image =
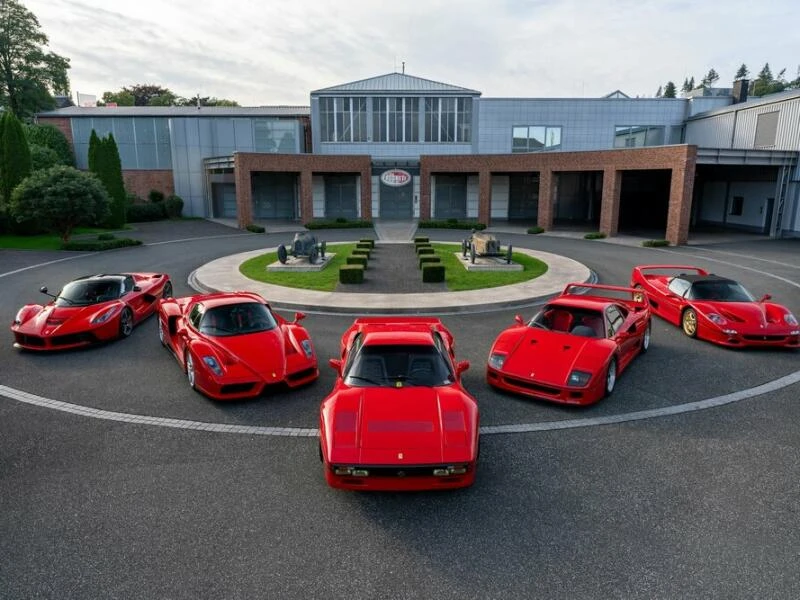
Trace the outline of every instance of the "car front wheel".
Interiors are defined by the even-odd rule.
[[[187,379],[189,384],[192,389],[196,389],[196,373],[193,358],[190,352],[187,351],[185,360],[186,372]]]
[[[687,308],[682,315],[682,327],[683,331],[688,337],[695,338],[697,335],[698,322],[697,324],[697,314],[693,308]]]
[[[605,383],[605,396],[608,396],[612,394],[615,387],[617,375],[617,365],[616,358],[612,357],[609,363],[606,374]]]
[[[641,352],[645,354],[649,348],[651,337],[651,323],[652,322],[648,321],[642,339]]]
[[[133,315],[131,309],[126,307],[123,310],[120,316],[119,325],[119,334],[121,338],[126,338],[130,336],[133,330]]]

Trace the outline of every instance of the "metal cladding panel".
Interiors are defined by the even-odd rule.
[[[734,112],[730,112],[703,119],[687,121],[686,128],[685,143],[699,146],[700,147],[723,148],[730,148],[734,127],[736,123],[736,116]]]
[[[774,146],[768,148],[778,150],[800,150],[800,97],[789,101],[758,106],[738,112],[734,142],[734,148],[753,148],[759,115],[774,112],[779,112],[777,130]]]

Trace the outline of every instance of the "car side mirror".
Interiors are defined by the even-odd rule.
[[[39,291],[44,294],[48,294],[48,290],[47,286],[41,286]]]
[[[460,375],[464,372],[469,369],[470,365],[470,363],[468,360],[464,360],[459,362],[456,364],[456,371],[458,375]]]
[[[331,358],[328,362],[329,366],[336,370],[337,374],[341,375],[342,361],[339,359]]]
[[[294,318],[296,323],[306,318],[306,314],[302,312],[295,312]]]
[[[758,301],[761,302],[762,302],[770,300],[772,298],[770,294],[764,294],[760,300]]]
[[[520,314],[518,314],[514,316],[515,323],[516,322],[521,325],[524,325],[524,321]]]

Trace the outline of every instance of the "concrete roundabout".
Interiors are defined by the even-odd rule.
[[[319,473],[314,441],[318,403],[331,387],[334,373],[324,365],[354,315],[313,302],[274,302],[279,311],[308,310],[307,325],[320,356],[321,378],[307,387],[248,402],[212,403],[190,390],[175,361],[158,344],[155,322],[150,318],[126,340],[96,348],[50,355],[17,352],[7,344],[0,352],[0,413],[4,492],[0,497],[0,560],[15,568],[5,587],[7,597],[45,596],[45,584],[59,597],[256,597],[413,597],[472,598],[529,596],[533,585],[545,597],[794,597],[800,583],[792,567],[798,540],[794,528],[779,528],[796,508],[797,442],[798,353],[730,351],[686,338],[679,330],[655,318],[652,348],[621,377],[614,395],[587,409],[564,408],[495,392],[483,380],[483,366],[491,339],[519,313],[528,317],[548,293],[529,294],[515,304],[442,310],[441,317],[456,336],[456,355],[473,363],[463,382],[479,402],[485,441],[476,485],[465,493],[401,495],[337,494],[327,489]],[[171,273],[177,296],[195,293],[191,283],[216,288],[204,270],[224,256],[234,261],[276,246],[286,235],[234,235],[204,222],[194,231],[152,238],[136,249],[90,255],[4,253],[0,279],[0,315],[10,322],[17,307],[36,298],[39,285],[57,286],[86,273],[152,269]],[[794,259],[798,245],[785,241],[652,250],[605,242],[510,234],[515,248],[568,258],[606,283],[624,283],[633,264],[661,262],[695,263],[739,279],[754,292],[768,292],[800,313],[800,271]],[[770,539],[770,547],[744,544],[744,538]],[[333,242],[352,239],[351,231],[331,232]],[[442,232],[443,241],[456,241],[459,234]],[[408,579],[409,572],[425,573],[425,578]]]

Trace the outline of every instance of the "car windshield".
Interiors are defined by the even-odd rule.
[[[453,384],[454,378],[448,363],[433,345],[380,345],[363,345],[348,371],[344,381],[347,385],[358,387],[379,387],[388,386],[393,387],[421,386],[432,387]]]
[[[699,300],[708,300],[726,302],[751,302],[756,300],[745,288],[735,281],[727,280],[707,280],[705,281],[696,281],[692,286],[688,296],[690,299]]]
[[[254,302],[225,305],[209,308],[203,315],[199,324],[199,331],[207,335],[223,337],[224,336],[241,335],[261,332],[273,329],[277,326],[276,320],[266,305]]]
[[[532,327],[587,337],[595,337],[600,338],[605,337],[604,328],[604,322],[601,312],[576,308],[570,306],[552,305],[547,305],[527,324]]]
[[[119,279],[85,279],[71,282],[66,285],[55,300],[55,306],[84,306],[114,300],[120,297],[122,290],[122,281]]]

